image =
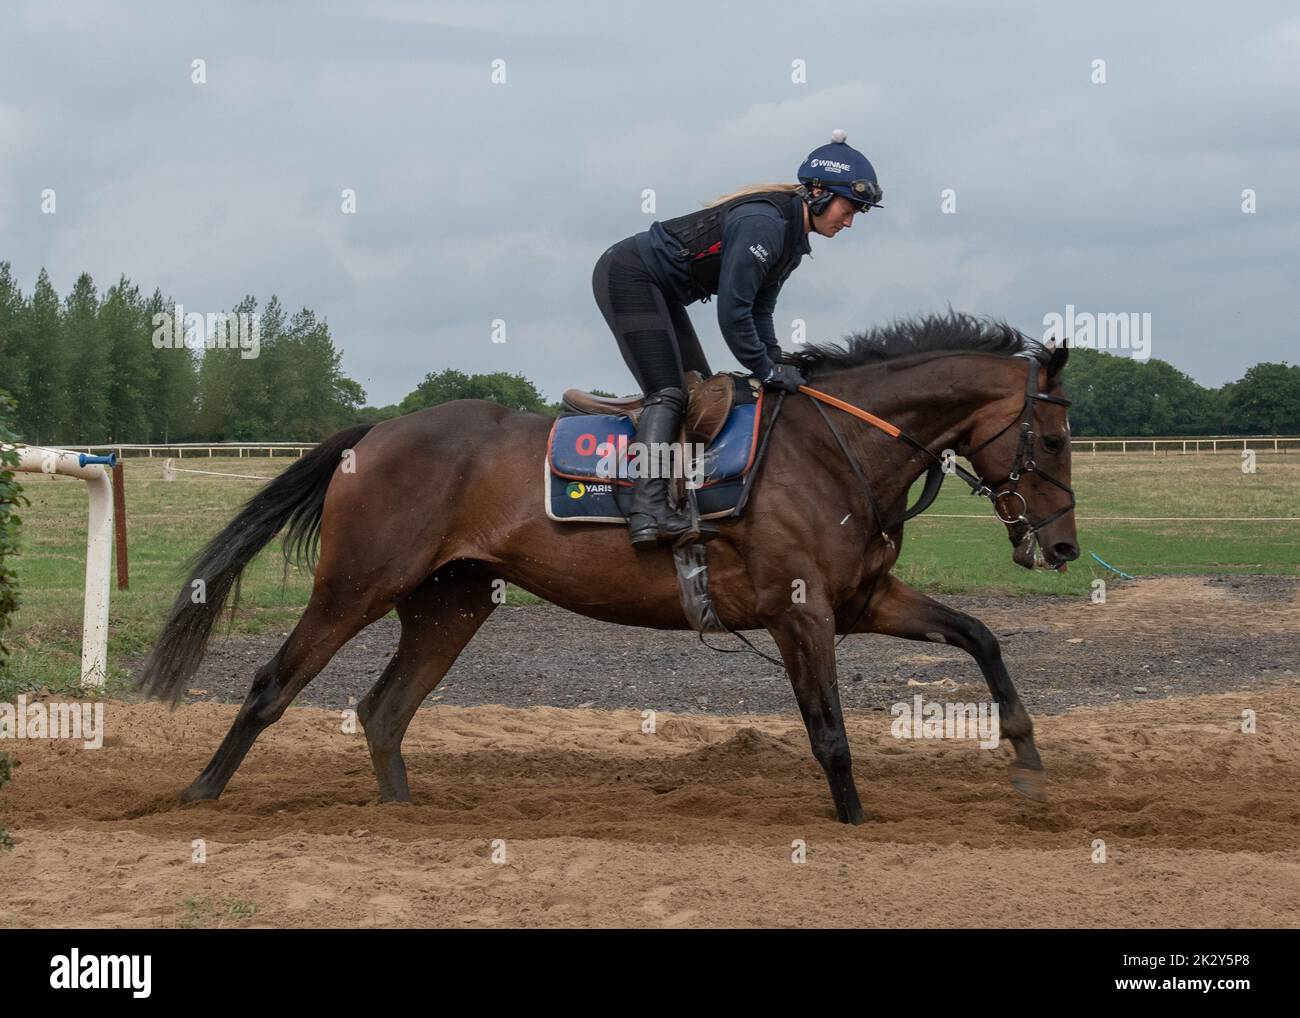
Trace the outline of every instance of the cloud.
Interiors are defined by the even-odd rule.
[[[886,204],[833,241],[813,237],[814,254],[786,284],[777,313],[778,335],[803,317],[811,339],[830,339],[894,316],[953,306],[1007,318],[1028,330],[1067,302],[1092,310],[1153,312],[1156,352],[1208,385],[1238,377],[1251,362],[1293,356],[1300,139],[1284,125],[1300,121],[1300,18],[1280,2],[1213,19],[1115,4],[1063,9],[1007,0],[976,6],[955,2],[841,7],[813,18],[782,4],[658,4],[651,8],[561,3],[263,5],[239,11],[169,5],[15,4],[0,64],[0,221],[7,259],[27,288],[44,265],[63,294],[83,269],[105,286],[122,273],[196,307],[227,308],[248,292],[327,317],[345,363],[377,404],[398,401],[427,370],[521,370],[553,396],[570,384],[626,391],[632,384],[589,291],[593,262],[613,242],[746,183],[790,179],[803,156],[841,126],[878,168]],[[709,304],[691,312],[715,368],[732,368]],[[58,189],[59,215],[39,215],[43,187]],[[512,340],[491,345],[487,328],[501,317]],[[207,60],[208,84],[190,83],[192,59]],[[356,189],[357,215],[340,213],[342,189]],[[1242,215],[1241,191],[1255,189],[1259,213]],[[1091,83],[1091,61],[1107,60],[1107,84]],[[506,60],[507,84],[491,84],[492,60]],[[941,212],[940,192],[956,191],[957,215]],[[640,211],[646,188],[658,199],[655,216]],[[807,84],[791,81],[793,61],[805,62]]]

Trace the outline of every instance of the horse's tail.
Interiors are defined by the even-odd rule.
[[[232,611],[239,598],[240,575],[252,559],[287,525],[284,549],[287,563],[294,556],[313,567],[326,491],[344,451],[355,445],[374,425],[359,425],[343,430],[322,442],[255,494],[229,523],[188,563],[190,578],[178,594],[165,625],[138,678],[137,687],[147,697],[178,703],[184,686],[198,668],[216,620],[233,590]]]

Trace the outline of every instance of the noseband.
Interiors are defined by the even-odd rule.
[[[1036,535],[1040,530],[1075,508],[1075,495],[1072,488],[1038,467],[1032,455],[1033,444],[1036,436],[1033,430],[1034,403],[1042,401],[1068,407],[1071,403],[1067,399],[1037,392],[1038,363],[1032,358],[1026,384],[1024,405],[1019,419],[1020,433],[1017,450],[1007,481],[1008,486],[996,493],[980,478],[956,465],[955,472],[972,488],[972,494],[989,497],[998,519],[1007,524],[1021,523],[1029,526],[1025,538]],[[1062,490],[1069,496],[1069,504],[1036,523],[1027,518],[1027,503],[1017,489],[1021,478],[1025,473],[1034,473],[1045,481]],[[1018,422],[1013,420],[996,434],[967,453],[969,459],[1002,436]],[[1015,509],[1013,502],[1018,500],[1019,506]]]

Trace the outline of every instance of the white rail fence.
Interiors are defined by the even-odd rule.
[[[141,457],[152,458],[156,456],[179,459],[201,457],[211,458],[215,456],[243,458],[274,457],[278,456],[296,458],[311,450],[317,443],[309,442],[263,442],[259,443],[197,443],[82,445],[69,445],[61,448],[88,452],[115,452],[119,459]]]
[[[1073,453],[1108,453],[1162,455],[1191,455],[1237,453],[1247,449],[1284,454],[1291,452],[1300,453],[1300,436],[1173,436],[1167,437],[1076,438],[1071,442]],[[250,458],[299,457],[315,446],[310,442],[264,442],[260,443],[214,443],[75,445],[61,447],[86,452],[114,452],[120,460],[129,457],[205,458],[223,457]]]
[[[1145,453],[1151,455],[1189,455],[1237,453],[1247,450],[1285,454],[1289,452],[1300,453],[1300,437],[1290,436],[1200,436],[1196,437],[1165,437],[1072,439],[1072,452],[1077,453]]]
[[[52,448],[18,447],[21,471],[62,474],[86,480],[89,498],[88,534],[84,599],[81,675],[83,686],[102,686],[107,672],[107,634],[114,513],[110,470],[116,458],[168,456],[163,471],[169,481],[179,472],[264,481],[264,477],[172,467],[172,459],[225,457],[252,458],[298,457],[313,448],[314,443],[298,442],[249,443],[124,444]],[[1239,453],[1244,450],[1300,453],[1300,436],[1212,436],[1191,438],[1158,438],[1074,439],[1071,446],[1075,452],[1165,455]],[[1100,520],[1151,522],[1175,519],[1171,517],[1096,517]],[[929,514],[930,518],[994,519],[987,514]],[[1300,522],[1291,518],[1232,518],[1244,522]],[[1206,522],[1214,518],[1177,518],[1189,522]]]

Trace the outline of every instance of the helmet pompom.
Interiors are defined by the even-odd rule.
[[[847,138],[846,132],[842,129],[834,129],[831,134],[831,139],[832,143],[845,143]]]

